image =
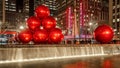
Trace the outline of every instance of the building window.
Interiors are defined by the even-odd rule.
[[[120,0],[117,0],[117,4],[120,4]]]
[[[119,23],[120,19],[117,19],[117,23],[118,21]]]
[[[115,19],[113,19],[113,22],[115,22]]]
[[[115,9],[113,9],[113,13],[115,13]]]
[[[118,19],[120,16],[118,15],[117,16]]]
[[[115,0],[113,0],[113,7],[115,4]]]
[[[113,16],[113,19],[115,19],[115,16]]]
[[[117,14],[119,12],[119,8],[117,8]]]

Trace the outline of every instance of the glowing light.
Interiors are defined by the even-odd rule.
[[[11,60],[4,61],[0,61],[0,64],[11,63],[24,62],[36,61],[41,60],[41,61],[44,60],[45,61],[46,60],[50,60],[63,59],[75,58],[84,57],[96,56],[100,56],[105,55],[107,54],[96,54],[92,55],[82,55],[70,56],[66,56],[58,57],[54,57],[42,58],[29,59],[21,59],[19,60],[20,59],[16,60],[9,61]]]
[[[80,5],[80,22],[81,26],[84,26],[84,12],[82,0],[81,0]]]
[[[21,26],[18,28],[23,29],[24,29],[24,26]]]
[[[92,24],[90,21],[89,25],[91,26]]]

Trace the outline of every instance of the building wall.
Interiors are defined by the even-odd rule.
[[[113,1],[111,0],[109,0],[109,23],[113,28],[112,24],[113,20],[113,10],[112,12],[113,8]]]
[[[35,6],[35,8],[40,5],[44,5],[48,7],[49,8],[51,13],[50,14],[51,16],[55,16],[55,13],[57,9],[56,6],[58,4],[57,0],[36,0],[34,1],[35,5],[34,8]]]
[[[5,14],[5,22],[2,27],[2,28],[9,29],[16,29],[17,28],[18,29],[20,25],[24,25],[25,27],[25,23],[28,17],[34,15],[34,0],[29,0],[31,1],[27,0],[5,0],[5,12],[4,10]],[[0,6],[1,10],[0,8],[0,15],[1,19],[0,17],[1,20],[0,21],[2,21],[2,16],[3,18],[2,14],[3,16],[2,12],[3,14],[2,7],[3,6]],[[3,5],[2,1],[0,1],[0,5]]]
[[[66,20],[65,11],[66,9],[71,6],[72,8],[72,13],[75,15],[76,13],[76,16],[73,17],[77,23],[78,30],[80,30],[77,32],[82,33],[86,33],[86,30],[90,28],[89,23],[92,22],[93,24],[97,23],[99,25],[104,23],[108,23],[108,16],[109,18],[108,10],[108,6],[105,6],[108,5],[108,4],[106,1],[104,4],[106,4],[106,5],[103,5],[104,0],[103,2],[103,0],[64,0],[60,2],[59,3],[57,7],[58,11],[57,10],[58,14],[59,15],[56,15],[58,19],[58,25],[64,30],[68,31],[70,29],[67,29],[66,25],[67,25],[66,21],[65,18]]]
[[[2,6],[3,8],[2,4],[2,0],[0,0],[0,6],[1,4],[0,9],[0,25],[2,22]]]
[[[120,39],[120,0],[110,0],[109,3],[109,12],[110,10],[109,15],[109,21],[115,32],[115,36],[117,36],[116,40],[117,39]]]

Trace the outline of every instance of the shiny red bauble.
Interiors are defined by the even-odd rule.
[[[31,34],[30,30],[26,29],[26,30],[21,31],[18,35],[19,40],[23,43],[29,43],[32,39],[32,32]]]
[[[56,20],[51,16],[47,16],[49,17],[44,18],[42,22],[42,24],[43,28],[49,30],[53,28],[55,28],[56,24]]]
[[[101,43],[107,43],[111,41],[114,35],[113,29],[109,26],[107,25],[100,25],[102,26],[98,26],[95,30],[94,33],[94,37],[96,40],[97,41]]]
[[[36,31],[35,32],[33,35],[33,42],[38,44],[39,43],[45,43],[48,39],[48,32],[44,29],[40,29]]]
[[[39,19],[33,16],[29,17],[27,21],[27,26],[28,24],[29,29],[34,30],[38,28],[40,28],[41,22]]]
[[[35,10],[35,13],[38,18],[44,18],[50,15],[50,11],[49,8],[43,5],[38,6]]]
[[[55,28],[51,30],[49,36],[49,41],[53,43],[60,43],[63,39],[64,37],[61,30],[57,28]]]

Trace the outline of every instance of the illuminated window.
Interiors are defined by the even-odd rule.
[[[115,19],[113,19],[113,22],[115,22]]]
[[[117,19],[117,23],[118,21],[119,23],[120,19]]]

